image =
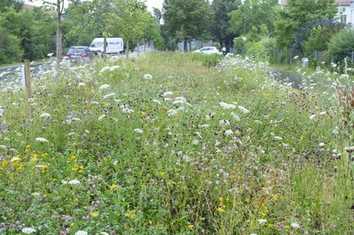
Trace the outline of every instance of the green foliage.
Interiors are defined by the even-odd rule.
[[[338,27],[332,27],[318,26],[312,30],[308,38],[304,43],[304,55],[309,58],[313,61],[317,63],[321,62],[322,61],[329,61],[328,55],[327,50],[328,52],[328,45],[331,39],[335,34],[339,32],[340,28]]]
[[[179,41],[184,41],[184,49],[187,50],[187,42],[193,39],[203,39],[209,27],[210,19],[210,14],[211,14],[208,2],[204,0],[166,0],[164,3],[164,13],[163,17],[165,22],[167,32],[169,33],[170,37],[175,38]]]
[[[49,52],[54,50],[54,46],[53,38],[55,34],[55,22],[51,15],[43,9],[23,10],[17,10],[14,8],[6,8],[8,9],[0,14],[0,27],[2,30],[2,36],[3,46],[0,55],[2,59],[0,63],[5,63],[18,62],[22,59],[36,60],[37,59],[44,58]],[[11,39],[13,43],[9,43]]]
[[[65,46],[68,47],[72,45],[89,45],[92,41],[95,38],[102,35],[103,31],[103,23],[95,20],[99,18],[98,14],[100,14],[101,8],[97,9],[96,4],[101,4],[96,1],[87,1],[81,3],[75,4],[71,4],[67,10],[65,14],[65,19],[63,23],[64,32],[65,36]],[[103,8],[106,5],[102,3],[102,5],[98,5]]]
[[[222,55],[215,54],[211,55],[207,55],[198,53],[191,53],[192,61],[197,61],[201,62],[202,65],[210,68],[213,67],[214,67],[219,64],[223,57]]]
[[[239,54],[245,54],[246,52],[246,44],[247,38],[245,36],[242,36],[234,38],[234,48],[236,53]]]
[[[329,44],[329,53],[330,57],[335,61],[333,62],[339,62],[343,61],[345,57],[347,57],[351,58],[354,51],[354,30],[350,29],[346,29],[333,36]]]
[[[232,47],[233,43],[232,41],[236,34],[232,32],[230,26],[230,13],[235,10],[239,8],[241,4],[241,0],[214,0],[211,5],[212,13],[212,18],[210,30],[212,34],[214,39],[220,43],[220,45],[227,47],[229,49]]]
[[[0,27],[0,64],[8,64],[19,61],[22,57],[23,52],[20,46],[20,40],[14,35],[10,33],[4,29]]]
[[[277,18],[277,0],[266,0],[262,1],[254,0],[245,0],[243,4],[238,9],[231,12],[230,29],[233,32],[239,35],[248,35],[251,40],[257,41],[261,37],[258,35],[270,34],[273,30],[274,26],[274,22]]]
[[[333,19],[335,16],[337,11],[336,4],[334,0],[320,0],[316,1],[300,0],[289,0],[287,5],[281,12],[279,20],[275,22],[276,26],[276,36],[279,47],[284,48],[288,48],[293,43],[295,34],[299,28],[310,22],[323,19]],[[304,35],[305,37],[309,35]]]
[[[266,62],[271,60],[275,46],[275,41],[273,38],[265,37],[260,40],[255,42],[250,41],[252,42],[247,43],[246,50],[246,54],[254,58],[258,61],[262,61]]]

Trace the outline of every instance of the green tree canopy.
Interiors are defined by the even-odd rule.
[[[236,35],[231,29],[230,24],[230,13],[238,9],[241,4],[241,0],[214,0],[211,5],[212,11],[212,17],[211,32],[214,39],[219,42],[221,46],[225,46],[228,49],[232,48],[233,40]]]
[[[324,19],[332,19],[335,17],[337,10],[335,0],[318,0],[314,1],[304,0],[288,0],[288,6],[284,8],[281,12],[279,20],[276,23],[276,35],[277,41],[280,47],[288,48],[293,42],[295,33],[303,26],[307,23],[313,21]]]
[[[163,17],[165,22],[166,29],[168,33],[179,41],[184,41],[184,46],[185,52],[187,49],[187,44],[189,40],[196,39],[202,39],[205,35],[208,30],[210,24],[211,14],[210,7],[208,1],[204,0],[166,0],[163,7],[164,11]]]

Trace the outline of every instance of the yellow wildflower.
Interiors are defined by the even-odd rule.
[[[110,187],[110,191],[115,191],[119,188],[117,184],[113,183]]]
[[[43,173],[44,173],[48,171],[48,165],[44,164],[39,164],[41,165],[36,165],[36,168],[40,170],[42,174]]]
[[[77,160],[77,157],[75,155],[71,155],[69,158],[69,161],[73,162]]]
[[[136,216],[135,210],[130,210],[126,213],[125,214],[125,215],[128,219],[133,220],[137,217]]]
[[[84,166],[79,164],[75,164],[72,169],[73,171],[79,173],[83,173],[84,171]]]
[[[98,217],[99,216],[99,212],[95,211],[92,211],[90,214],[91,217],[94,218]]]
[[[222,207],[218,207],[217,210],[217,212],[222,213],[226,212],[224,211],[226,210]]]
[[[3,161],[0,161],[0,166],[3,170],[4,169],[8,168],[9,164],[9,161],[5,160],[1,160]]]
[[[194,227],[194,225],[190,224],[187,225],[188,229],[192,230]]]

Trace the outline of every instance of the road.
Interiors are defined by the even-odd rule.
[[[24,68],[23,64],[19,64],[17,65],[8,66],[4,67],[0,67],[0,88],[13,87],[11,88],[16,87],[21,85],[24,84]],[[52,68],[52,64],[48,61],[44,62],[31,64],[31,72],[33,77],[35,78],[40,76],[51,69]]]

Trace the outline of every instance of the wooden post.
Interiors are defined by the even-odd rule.
[[[28,111],[28,115],[30,120],[32,117],[32,110],[30,102],[30,100],[32,97],[32,88],[31,77],[30,64],[29,60],[25,60],[24,64],[25,82],[25,86],[27,99]]]

